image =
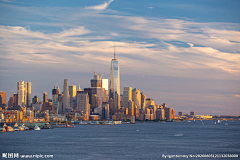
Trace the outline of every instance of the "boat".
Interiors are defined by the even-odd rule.
[[[216,122],[213,123],[216,124]]]
[[[72,126],[68,124],[66,124],[66,127],[69,128],[74,128],[76,126]]]
[[[183,136],[183,134],[179,133],[177,134],[173,135],[175,136]]]
[[[188,122],[191,122],[189,119]]]
[[[4,128],[0,128],[0,132],[6,132],[6,129]]]
[[[15,132],[16,131],[20,131],[19,127],[18,129],[18,124],[16,122],[13,128]]]
[[[23,124],[22,125],[21,127],[25,129],[25,130],[29,130],[29,128]]]
[[[218,120],[218,124],[219,123],[222,121]]]
[[[14,132],[15,130],[11,126],[8,126],[4,128],[6,129],[6,132]],[[7,128],[7,129],[6,128]]]
[[[36,125],[34,128],[34,130],[41,130],[39,129],[41,128]]]
[[[2,129],[4,132],[14,132],[15,130],[11,126],[7,126],[5,122],[3,126],[4,129]],[[5,129],[5,130],[4,129]]]

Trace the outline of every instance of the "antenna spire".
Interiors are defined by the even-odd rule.
[[[115,42],[114,44],[114,59],[116,59],[116,56],[115,49],[116,51],[115,46]]]

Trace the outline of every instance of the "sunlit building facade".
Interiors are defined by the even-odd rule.
[[[24,85],[24,81],[21,81],[17,83],[18,98],[18,106],[19,104],[22,108],[24,105],[24,99],[25,101],[24,95],[25,91],[24,93],[25,88]]]
[[[130,99],[132,102],[132,87],[124,87],[123,96],[123,106],[124,108],[128,108],[128,103]]]
[[[31,82],[25,82],[25,103],[27,107],[31,107]]]
[[[137,109],[141,109],[141,96],[140,89],[134,88],[132,91],[132,101],[134,101],[134,103],[137,107]]]
[[[119,63],[118,58],[117,60],[114,53],[114,60],[113,58],[111,62],[110,75],[110,81],[109,98],[110,98],[114,99],[115,103],[115,107],[117,109],[115,110],[120,109],[120,76],[119,67]]]

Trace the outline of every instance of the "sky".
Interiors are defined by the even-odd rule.
[[[36,95],[42,100],[42,94],[46,91],[50,98],[53,87],[58,84],[62,93],[64,79],[68,79],[70,85],[80,85],[82,89],[90,87],[90,81],[93,77],[93,71],[100,75],[104,73],[103,78],[110,78],[110,65],[114,50],[114,43],[116,47],[116,56],[119,60],[120,68],[120,88],[122,93],[124,87],[138,88],[149,98],[153,98],[156,104],[167,103],[168,107],[174,108],[176,112],[182,111],[187,114],[191,111],[195,111],[199,115],[240,115],[240,0],[174,0],[170,1],[160,0],[140,0],[136,1],[122,0],[96,0],[92,1],[84,0],[70,0],[66,1],[60,0],[0,0],[0,91],[7,92],[7,102],[12,95],[17,92],[17,81],[32,82],[32,97]]]

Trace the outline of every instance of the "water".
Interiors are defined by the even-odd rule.
[[[44,129],[37,131],[32,130],[30,131],[16,132],[0,133],[0,149],[1,153],[15,153],[32,155],[34,154],[53,155],[55,159],[61,160],[70,159],[125,159],[162,159],[162,154],[168,155],[211,154],[238,154],[240,157],[240,121],[227,121],[228,125],[225,125],[225,121],[220,123],[214,124],[215,121],[204,121],[204,126],[201,121],[193,121],[190,123],[186,121],[185,122],[147,123],[128,124],[116,125],[76,125],[75,128],[66,128]]]

